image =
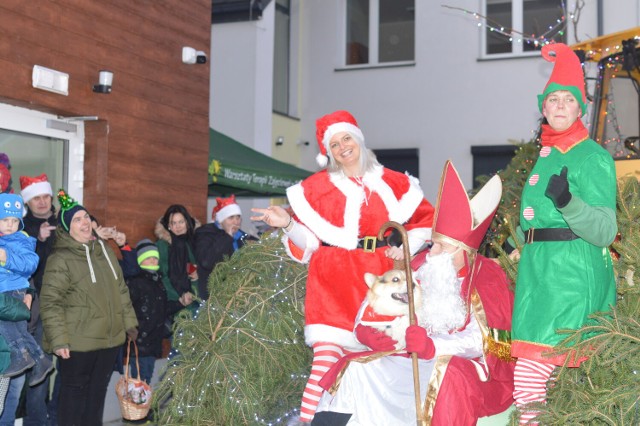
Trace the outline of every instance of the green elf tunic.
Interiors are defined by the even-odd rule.
[[[588,137],[588,133],[579,119],[565,132],[556,132],[547,125],[543,126],[543,148],[522,193],[520,222],[523,232],[533,228],[570,228],[579,238],[569,241],[542,241],[525,244],[521,256],[516,287],[512,334],[512,356],[562,366],[567,355],[551,357],[543,355],[568,336],[556,333],[557,329],[579,329],[586,323],[590,314],[600,311],[609,311],[615,303],[616,291],[611,257],[608,248],[617,233],[615,213],[616,199],[616,179],[614,163],[609,153]],[[567,176],[572,199],[564,208],[557,209],[552,200],[544,194],[551,176],[560,173],[565,165],[568,170]],[[576,366],[583,360],[570,360],[569,365]]]

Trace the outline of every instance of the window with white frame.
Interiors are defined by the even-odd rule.
[[[566,0],[483,0],[483,5],[485,20],[484,43],[484,56],[503,55],[517,55],[540,50],[542,45],[551,40],[558,42],[566,42]]]
[[[415,60],[415,0],[346,0],[345,51],[345,65],[372,65],[407,62]]]

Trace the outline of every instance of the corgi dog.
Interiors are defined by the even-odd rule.
[[[394,269],[386,272],[380,276],[370,273],[365,273],[364,278],[365,282],[369,288],[365,300],[360,309],[356,322],[364,325],[373,327],[384,332],[394,340],[398,342],[395,346],[396,349],[405,349],[405,331],[410,324],[406,274],[401,270]],[[418,310],[422,305],[422,288],[413,281],[414,308]]]

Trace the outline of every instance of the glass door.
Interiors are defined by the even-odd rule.
[[[65,188],[71,196],[82,203],[82,193],[84,178],[83,168],[84,158],[84,128],[83,121],[71,118],[65,118],[0,103],[0,154],[5,154],[10,162],[10,171],[12,176],[11,187],[15,193],[20,193],[19,176],[35,176],[46,173],[52,186],[54,193],[60,188]]]

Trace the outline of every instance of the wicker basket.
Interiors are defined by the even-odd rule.
[[[144,419],[148,414],[151,404],[151,398],[152,394],[151,387],[144,381],[140,380],[140,370],[138,362],[138,349],[135,341],[128,339],[127,344],[127,352],[124,367],[124,375],[122,375],[116,384],[115,391],[119,402],[121,413],[123,419],[132,421]],[[130,349],[131,343],[133,343],[135,353],[136,365],[138,374],[138,378],[133,378],[129,376],[130,366],[129,367]],[[132,394],[130,391],[130,385],[143,390],[147,396],[144,403],[135,402]]]

